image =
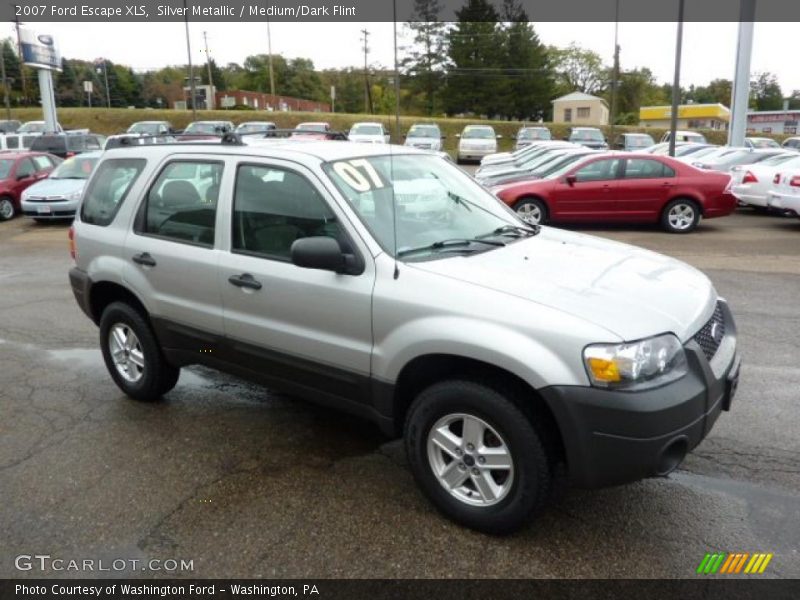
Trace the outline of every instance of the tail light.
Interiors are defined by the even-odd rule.
[[[780,183],[781,175],[780,173],[776,173],[773,179],[773,184],[777,185]]]
[[[77,253],[75,239],[75,230],[74,225],[70,227],[68,232],[69,248],[70,255],[73,260],[77,260]]]
[[[742,180],[743,185],[744,184],[749,183],[757,183],[758,181],[757,177],[750,171],[747,171],[744,176]]]
[[[70,158],[75,156],[75,153],[73,152],[66,152],[65,157],[66,158]]]
[[[800,176],[794,176],[789,180],[789,185],[793,187],[800,187]]]

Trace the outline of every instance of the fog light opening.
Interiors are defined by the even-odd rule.
[[[671,441],[662,451],[658,462],[657,471],[657,476],[665,476],[672,472],[680,465],[688,451],[688,443],[686,438],[682,437]]]

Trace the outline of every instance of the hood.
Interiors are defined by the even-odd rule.
[[[461,138],[459,142],[460,145],[467,145],[475,147],[485,147],[492,148],[496,147],[497,140],[493,138],[485,139],[487,138]]]
[[[385,143],[385,139],[383,135],[373,134],[352,134],[348,135],[348,139],[353,142],[372,143]]]
[[[574,143],[581,145],[588,148],[597,149],[607,149],[609,145],[605,142],[601,141],[588,141],[575,140]]]
[[[673,332],[684,342],[697,332],[713,313],[717,296],[712,284],[703,273],[680,261],[629,245],[543,226],[539,235],[504,247],[467,257],[457,257],[410,264],[419,269],[528,300],[569,314],[593,323],[617,335],[622,340],[633,341],[665,332]]]
[[[85,185],[87,180],[83,179],[54,179],[48,178],[35,183],[25,190],[24,194],[26,198],[33,197],[65,196],[78,191],[82,191]]]
[[[419,147],[437,149],[440,147],[440,140],[436,138],[424,137],[407,137],[405,143],[406,146]]]

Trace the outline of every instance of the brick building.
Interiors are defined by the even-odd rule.
[[[330,104],[286,96],[241,90],[230,90],[216,93],[216,107],[220,109],[229,108],[236,106],[247,106],[259,110],[318,112],[330,112]]]

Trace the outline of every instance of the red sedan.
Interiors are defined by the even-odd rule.
[[[730,191],[730,175],[723,173],[704,171],[667,157],[644,154],[620,153],[594,154],[546,178],[503,185],[493,188],[492,192],[527,221],[533,223],[556,222],[582,222],[586,223],[621,222],[660,223],[666,231],[677,233],[687,233],[696,227],[700,219],[726,216],[736,209],[736,200]]]
[[[0,221],[11,219],[20,210],[20,198],[23,191],[30,186],[40,180],[45,178],[61,160],[49,154],[38,152],[0,152]]]

